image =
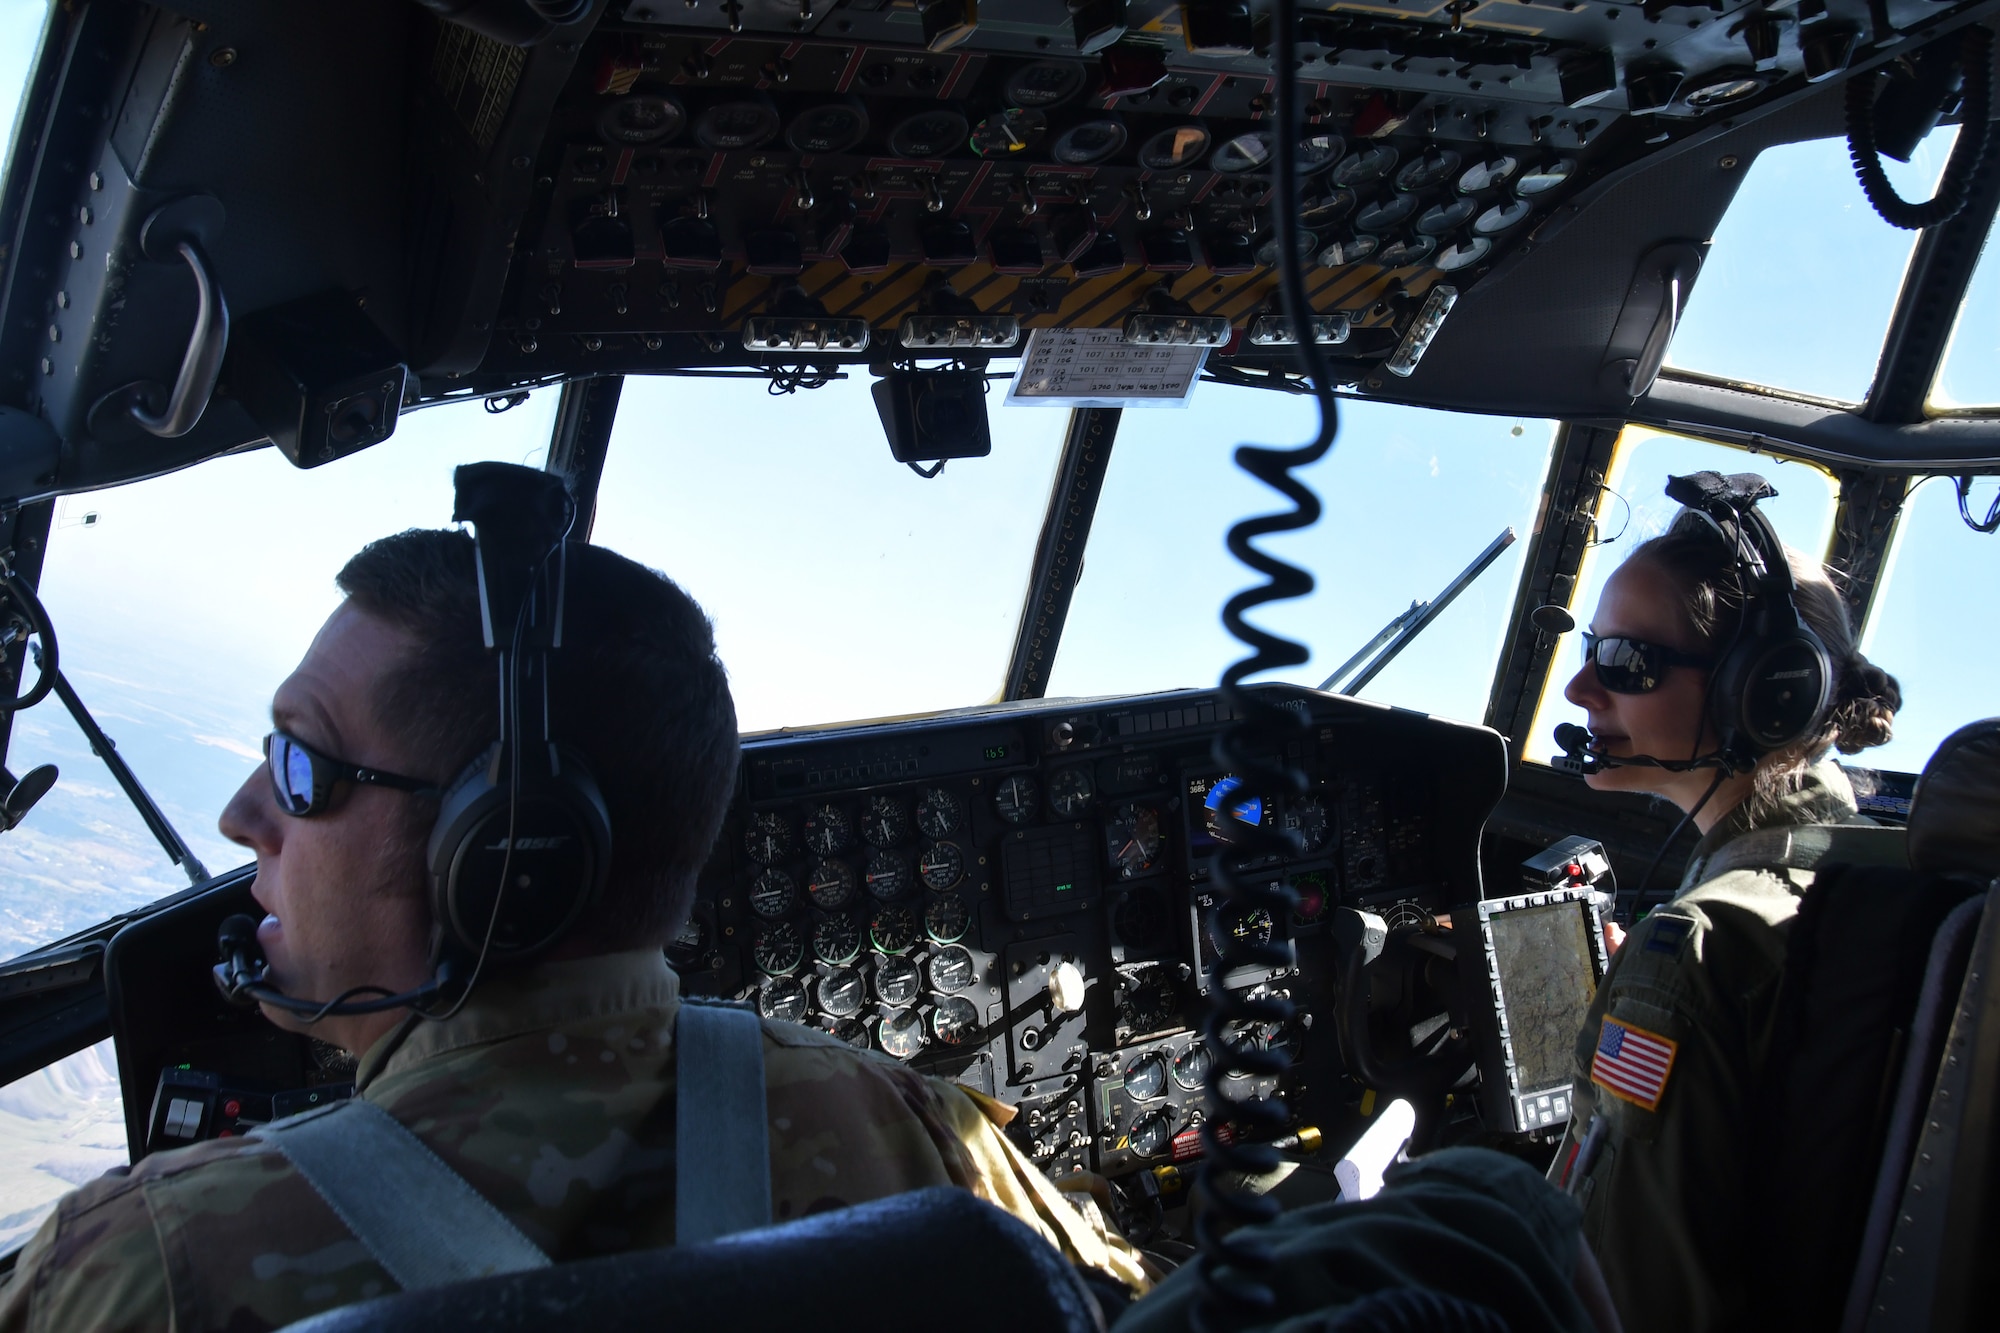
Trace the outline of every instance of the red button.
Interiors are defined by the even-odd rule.
[[[239,1101],[232,1099],[225,1102],[222,1109],[224,1114],[233,1119],[240,1115],[242,1107]]]

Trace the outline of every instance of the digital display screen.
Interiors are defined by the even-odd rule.
[[[1586,903],[1569,902],[1495,913],[1488,924],[1521,1092],[1525,1093],[1572,1082],[1576,1042],[1597,984],[1588,932],[1593,918]]]

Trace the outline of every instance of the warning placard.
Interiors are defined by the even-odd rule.
[[[1041,405],[1071,407],[1182,407],[1188,403],[1209,349],[1205,347],[1133,344],[1125,342],[1120,329],[1032,329],[1028,345],[1005,401],[1011,405]]]

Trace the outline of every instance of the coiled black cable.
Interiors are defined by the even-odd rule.
[[[1195,1327],[1203,1333],[1270,1312],[1276,1297],[1266,1277],[1276,1260],[1271,1247],[1237,1227],[1272,1220],[1280,1210],[1275,1200],[1228,1181],[1229,1174],[1265,1174],[1278,1166],[1278,1153],[1266,1143],[1288,1122],[1288,1110],[1277,1096],[1233,1100],[1223,1091],[1232,1077],[1282,1077],[1290,1064],[1280,1044],[1256,1040],[1260,1027],[1289,1023],[1296,1008],[1283,993],[1230,993],[1223,978],[1243,968],[1288,968],[1292,956],[1280,941],[1230,927],[1261,910],[1275,924],[1296,904],[1292,890],[1266,876],[1246,877],[1232,868],[1239,859],[1298,852],[1296,834],[1228,818],[1231,840],[1222,842],[1211,866],[1216,898],[1208,928],[1215,959],[1206,979],[1211,1002],[1203,1033],[1210,1058],[1199,1182],[1205,1205],[1197,1220]],[[1296,79],[1296,0],[1274,0],[1272,55],[1276,92],[1271,210],[1280,259],[1280,292],[1300,364],[1319,406],[1319,426],[1313,441],[1290,450],[1243,444],[1234,454],[1237,465],[1290,500],[1292,509],[1239,521],[1226,537],[1230,553],[1266,580],[1231,597],[1221,613],[1225,628],[1252,651],[1225,670],[1219,689],[1235,720],[1216,738],[1215,759],[1261,799],[1305,793],[1306,775],[1282,760],[1285,745],[1309,729],[1305,715],[1259,697],[1244,687],[1248,677],[1307,662],[1308,648],[1250,623],[1246,613],[1269,603],[1305,596],[1315,587],[1311,574],[1258,549],[1256,539],[1312,526],[1322,510],[1316,495],[1292,474],[1327,455],[1337,430],[1337,410],[1323,356],[1314,336],[1299,255],[1299,90]]]
[[[1916,231],[1948,221],[1962,210],[1990,146],[1993,79],[1993,33],[1985,26],[1975,23],[1963,30],[1959,55],[1965,87],[1959,134],[1932,199],[1916,204],[1901,198],[1888,180],[1876,145],[1874,115],[1880,80],[1874,73],[1849,80],[1846,98],[1846,122],[1850,155],[1859,183],[1875,210],[1891,226]]]

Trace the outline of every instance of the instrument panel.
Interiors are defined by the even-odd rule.
[[[668,951],[689,992],[746,999],[769,1018],[804,1023],[1009,1103],[1018,1112],[1007,1132],[1052,1176],[1090,1169],[1117,1176],[1196,1157],[1207,1054],[1198,1037],[1206,978],[1221,934],[1279,941],[1292,957],[1289,967],[1240,969],[1221,978],[1224,987],[1283,989],[1300,1009],[1294,1022],[1243,1030],[1241,1041],[1282,1047],[1294,1060],[1284,1087],[1298,1125],[1327,1124],[1363,1092],[1342,1069],[1332,1018],[1333,950],[1326,926],[1335,906],[1363,907],[1394,924],[1416,924],[1479,898],[1478,834],[1504,786],[1504,743],[1489,730],[1292,687],[1263,687],[1311,723],[1287,758],[1307,775],[1305,794],[1266,801],[1249,795],[1214,759],[1215,736],[1233,719],[1216,692],[1190,691],[1128,699],[994,706],[928,719],[746,738],[740,788],[686,928]],[[1295,830],[1300,854],[1238,863],[1240,871],[1289,883],[1298,904],[1279,921],[1263,910],[1217,914],[1211,864],[1230,818]],[[1275,1080],[1244,1080],[1243,1096],[1269,1094]]]

